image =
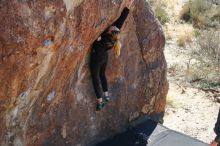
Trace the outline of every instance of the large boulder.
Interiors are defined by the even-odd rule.
[[[163,113],[165,106],[165,99],[168,88],[168,84],[166,78],[166,64],[163,52],[165,40],[161,25],[155,17],[148,3],[144,0],[136,0],[124,25],[121,34],[122,50],[120,58],[116,59],[113,52],[109,52],[109,60],[107,70],[107,75],[111,94],[114,98],[102,111],[97,113],[95,109],[96,100],[91,81],[90,72],[88,67],[91,45],[105,29],[119,17],[128,0],[53,0],[0,0],[0,7],[0,81],[1,85],[0,92],[0,145],[5,146],[78,146],[90,145],[124,130],[130,121],[144,115]]]

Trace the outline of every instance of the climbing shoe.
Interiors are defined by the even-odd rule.
[[[110,96],[104,96],[104,100],[106,103],[110,101]]]
[[[105,102],[104,101],[100,103],[97,103],[96,107],[96,111],[99,111],[103,109],[105,105]]]

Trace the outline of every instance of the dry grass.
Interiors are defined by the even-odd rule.
[[[166,100],[166,106],[170,108],[177,108],[177,106],[173,99],[170,95],[167,95]]]
[[[175,36],[174,31],[174,30],[173,26],[167,23],[167,24],[164,25],[164,30],[165,36],[167,40],[170,40]]]
[[[186,24],[182,26],[184,27],[183,28],[178,37],[178,40],[177,41],[179,46],[182,47],[186,47],[186,44],[192,42],[194,37],[194,30],[192,26],[187,24]]]
[[[183,106],[181,102],[176,100],[175,99],[174,95],[169,93],[168,94],[166,98],[166,107],[169,108],[177,109]],[[181,92],[180,90],[179,92]]]
[[[167,40],[171,40],[173,37],[172,32],[171,31],[167,31],[167,33],[165,30],[165,35]]]

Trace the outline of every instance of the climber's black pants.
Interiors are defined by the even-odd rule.
[[[107,65],[107,61],[103,63],[99,63],[91,61],[90,64],[91,75],[92,79],[93,85],[97,99],[102,98],[103,94],[103,92],[107,92],[108,90],[107,80],[105,74],[106,67]],[[101,84],[100,86],[100,82],[101,80]]]

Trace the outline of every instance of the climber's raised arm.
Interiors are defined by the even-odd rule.
[[[134,1],[135,0],[129,0],[129,1],[126,6],[123,10],[120,17],[111,25],[103,32],[102,33],[100,36],[102,37],[107,34],[111,34],[112,30],[116,28],[114,28],[112,27],[117,27],[119,30],[119,32],[122,27],[124,23],[124,22],[126,19],[129,13],[129,9],[130,9]]]
[[[129,13],[129,9],[128,8],[124,8],[124,9],[121,14],[121,15],[112,25],[112,26],[116,26],[117,28],[122,29],[120,28],[124,25],[123,24],[127,17]]]
[[[123,10],[120,17],[112,24],[112,26],[116,26],[117,28],[122,29],[120,28],[124,25],[123,24],[127,17],[129,13],[129,9],[130,9],[134,1],[135,0],[130,0],[127,4],[127,5]]]
[[[120,32],[120,30],[123,25],[123,24],[127,17],[129,13],[129,10],[126,6],[122,12],[120,17],[109,27],[100,35],[102,37],[108,33],[108,34],[112,34],[110,33],[115,30],[115,27],[119,29]]]

